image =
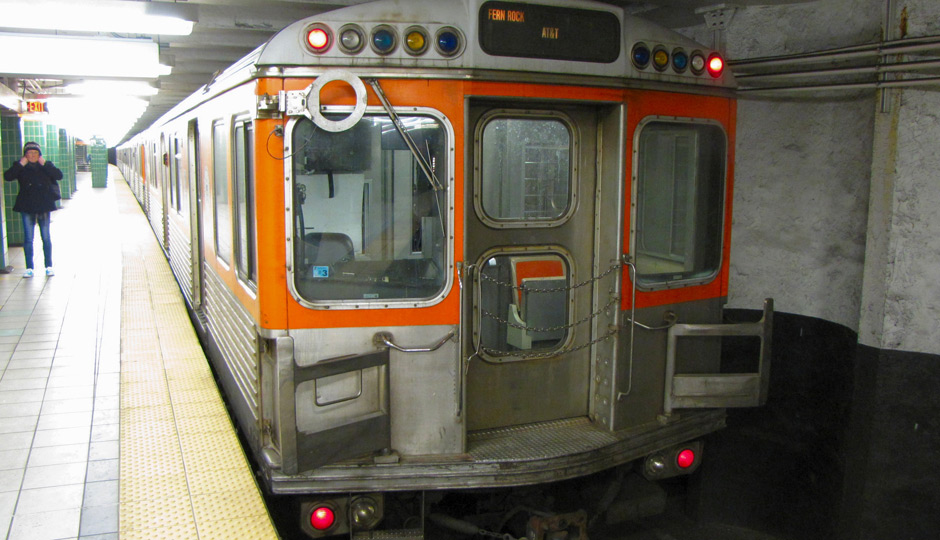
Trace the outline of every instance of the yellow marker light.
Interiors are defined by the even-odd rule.
[[[425,36],[420,31],[412,31],[407,34],[405,41],[406,45],[410,52],[415,53],[422,53],[426,47],[427,43]]]
[[[653,61],[654,67],[660,70],[665,69],[669,62],[669,54],[665,50],[659,49],[654,52],[653,57]]]

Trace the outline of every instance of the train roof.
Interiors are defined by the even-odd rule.
[[[674,31],[626,13],[620,7],[588,0],[577,1],[541,0],[538,4],[487,0],[379,0],[322,13],[291,24],[263,45],[257,66],[336,66],[370,68],[489,70],[523,73],[608,77],[629,81],[647,81],[713,87],[732,88],[736,85],[730,70],[725,69],[716,77],[705,67],[695,70],[690,59],[694,54],[706,61],[718,52]],[[324,28],[332,42],[325,51],[315,51],[305,43],[308,32],[315,27]],[[442,31],[451,30],[462,40],[457,54],[442,52],[436,42]],[[411,30],[418,30],[432,43],[422,52],[416,54],[403,43]],[[389,53],[372,46],[377,30],[388,29],[398,42]],[[357,30],[365,42],[355,51],[343,46],[341,35],[348,29]],[[665,53],[666,63],[661,69],[656,64],[656,53]],[[637,63],[634,54],[648,57],[646,63]]]
[[[725,68],[716,77],[705,67],[696,71],[692,62],[696,56],[706,62],[720,53],[670,29],[625,13],[620,7],[589,0],[540,0],[539,4],[493,0],[379,0],[324,12],[290,24],[165,114],[154,125],[162,125],[206,99],[253,78],[273,73],[279,76],[316,76],[326,68],[341,67],[351,71],[366,70],[376,76],[420,72],[427,76],[450,77],[471,77],[483,71],[492,77],[516,78],[527,77],[561,83],[587,76],[614,86],[682,86],[691,91],[736,88],[731,70]],[[315,27],[324,30],[332,41],[322,52],[316,52],[307,43],[308,32]],[[428,42],[425,50],[414,54],[403,42],[414,29],[420,32]],[[371,45],[379,30],[385,30],[396,40],[393,48],[385,53]],[[344,47],[341,36],[349,28],[358,32],[363,42],[357,51]],[[454,53],[442,49],[435,43],[448,31],[460,41]],[[665,53],[666,63],[660,68],[655,62],[657,53]],[[679,69],[676,57],[685,58],[686,65]],[[635,60],[646,51],[646,63]]]

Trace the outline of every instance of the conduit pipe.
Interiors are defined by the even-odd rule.
[[[745,72],[752,68],[761,69],[771,67],[784,66],[831,61],[844,61],[882,56],[933,51],[940,50],[940,36],[925,36],[925,37],[905,39],[846,47],[813,52],[771,57],[764,57],[742,60],[729,60],[728,64],[737,72]]]
[[[776,93],[810,91],[898,88],[914,86],[940,85],[940,77],[924,77],[916,72],[940,69],[940,58],[903,62],[891,62],[892,57],[905,54],[922,53],[933,53],[932,57],[940,54],[940,36],[921,37],[860,45],[777,57],[765,57],[729,62],[736,78],[742,85],[738,90],[742,93]],[[811,85],[810,81],[831,78],[854,76],[856,80]],[[888,74],[918,74],[913,78],[884,79]],[[824,67],[817,64],[841,64],[845,67]],[[795,81],[785,85],[785,80]],[[779,84],[770,87],[775,81]]]
[[[886,64],[841,68],[836,68],[802,71],[747,74],[734,74],[737,81],[751,81],[763,79],[773,79],[803,77],[830,76],[865,74],[877,74],[889,72],[900,72],[926,70],[940,68],[940,60],[928,60],[891,64]]]
[[[813,91],[850,90],[897,88],[920,86],[940,86],[940,77],[931,77],[927,78],[907,79],[888,81],[879,81],[844,83],[781,87],[759,87],[739,89],[738,91],[753,94],[764,92],[783,93]]]

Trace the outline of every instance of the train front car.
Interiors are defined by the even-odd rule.
[[[383,494],[532,485],[579,477],[616,467],[633,467],[652,480],[695,470],[702,437],[724,426],[724,406],[758,406],[766,398],[772,305],[760,323],[720,325],[728,281],[735,109],[732,78],[717,52],[602,3],[551,1],[532,3],[473,0],[378,1],[329,12],[288,26],[260,50],[254,61],[258,105],[253,127],[256,188],[258,363],[248,369],[260,381],[257,398],[234,406],[273,493],[305,495],[301,523],[309,536],[354,535],[373,528],[398,531],[402,538],[422,538],[421,527],[388,518]],[[721,373],[721,336],[749,336],[762,343],[751,373]],[[215,355],[230,382],[244,376],[220,354]],[[564,526],[584,528],[574,513]],[[529,527],[560,526],[546,518]]]

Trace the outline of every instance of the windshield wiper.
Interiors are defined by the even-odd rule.
[[[444,191],[444,187],[437,178],[432,169],[427,159],[420,152],[411,136],[406,130],[404,125],[393,109],[377,79],[371,79],[369,82],[396,129],[402,137],[422,171],[429,180],[432,186],[435,191]]]

